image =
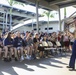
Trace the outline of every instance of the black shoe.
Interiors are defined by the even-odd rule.
[[[5,60],[3,61],[8,62],[8,59],[6,58],[3,59]]]
[[[35,59],[36,59],[36,58],[35,54],[32,54],[32,58]]]
[[[66,68],[72,68],[70,66],[66,66]]]
[[[76,71],[75,68],[70,68],[69,71]]]
[[[15,61],[19,61],[18,60],[15,56]]]
[[[11,57],[10,59],[9,57],[9,62],[12,61]]]

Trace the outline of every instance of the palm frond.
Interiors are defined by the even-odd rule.
[[[10,10],[10,15],[12,12],[12,7]]]
[[[10,5],[10,0],[8,0],[7,1]]]
[[[51,14],[50,17],[53,18],[54,18],[54,14]]]
[[[18,4],[24,6],[26,4],[19,2],[18,2],[14,0],[7,0],[7,1],[11,7],[12,6]]]
[[[23,6],[23,8],[25,4],[20,2],[18,4]]]
[[[46,15],[42,14],[40,15],[43,17]]]
[[[14,1],[14,5],[19,4],[17,5],[22,5],[24,7],[25,4],[20,2]]]
[[[42,15],[46,16],[50,18],[50,17],[53,18],[54,16],[55,15],[50,12],[52,11],[44,11]]]
[[[47,16],[48,16],[48,12],[46,11],[44,11],[42,15]]]

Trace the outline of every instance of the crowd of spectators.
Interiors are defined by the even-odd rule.
[[[57,41],[61,44],[61,47],[64,47],[66,51],[67,52],[71,51],[74,40],[74,38],[73,33],[69,32],[70,31],[60,32],[60,30],[57,34],[56,32],[50,33],[48,33],[50,34],[41,32],[39,33],[35,33],[34,31],[30,32],[28,31],[24,33],[21,33],[18,31],[14,32],[9,32],[1,33],[0,36],[0,56],[1,60],[3,57],[3,60],[7,62],[8,61],[12,61],[12,57],[13,59],[14,57],[15,61],[21,60],[19,61],[23,61],[25,58],[29,60],[36,59],[36,55],[38,50],[38,48],[42,42],[42,41],[46,41],[46,42],[50,41],[53,45],[53,47],[55,46]],[[42,57],[43,53],[40,53],[40,57]]]

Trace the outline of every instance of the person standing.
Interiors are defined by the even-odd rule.
[[[0,59],[1,57],[1,53],[3,49],[3,40],[1,34],[0,35]]]
[[[75,71],[75,65],[76,53],[76,29],[74,32],[74,38],[75,38],[72,48],[72,54],[70,58],[69,65],[66,67],[69,68],[69,71]]]

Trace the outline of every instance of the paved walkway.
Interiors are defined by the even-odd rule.
[[[66,67],[68,64],[70,55],[69,57],[68,54],[65,58],[65,56],[61,57],[47,58],[40,59],[34,60],[28,61],[30,60],[26,60],[22,62],[17,61],[19,62],[15,62],[14,60],[11,62],[5,62],[1,60],[0,61],[0,75],[76,75],[76,71],[72,71],[72,72],[67,69]]]

